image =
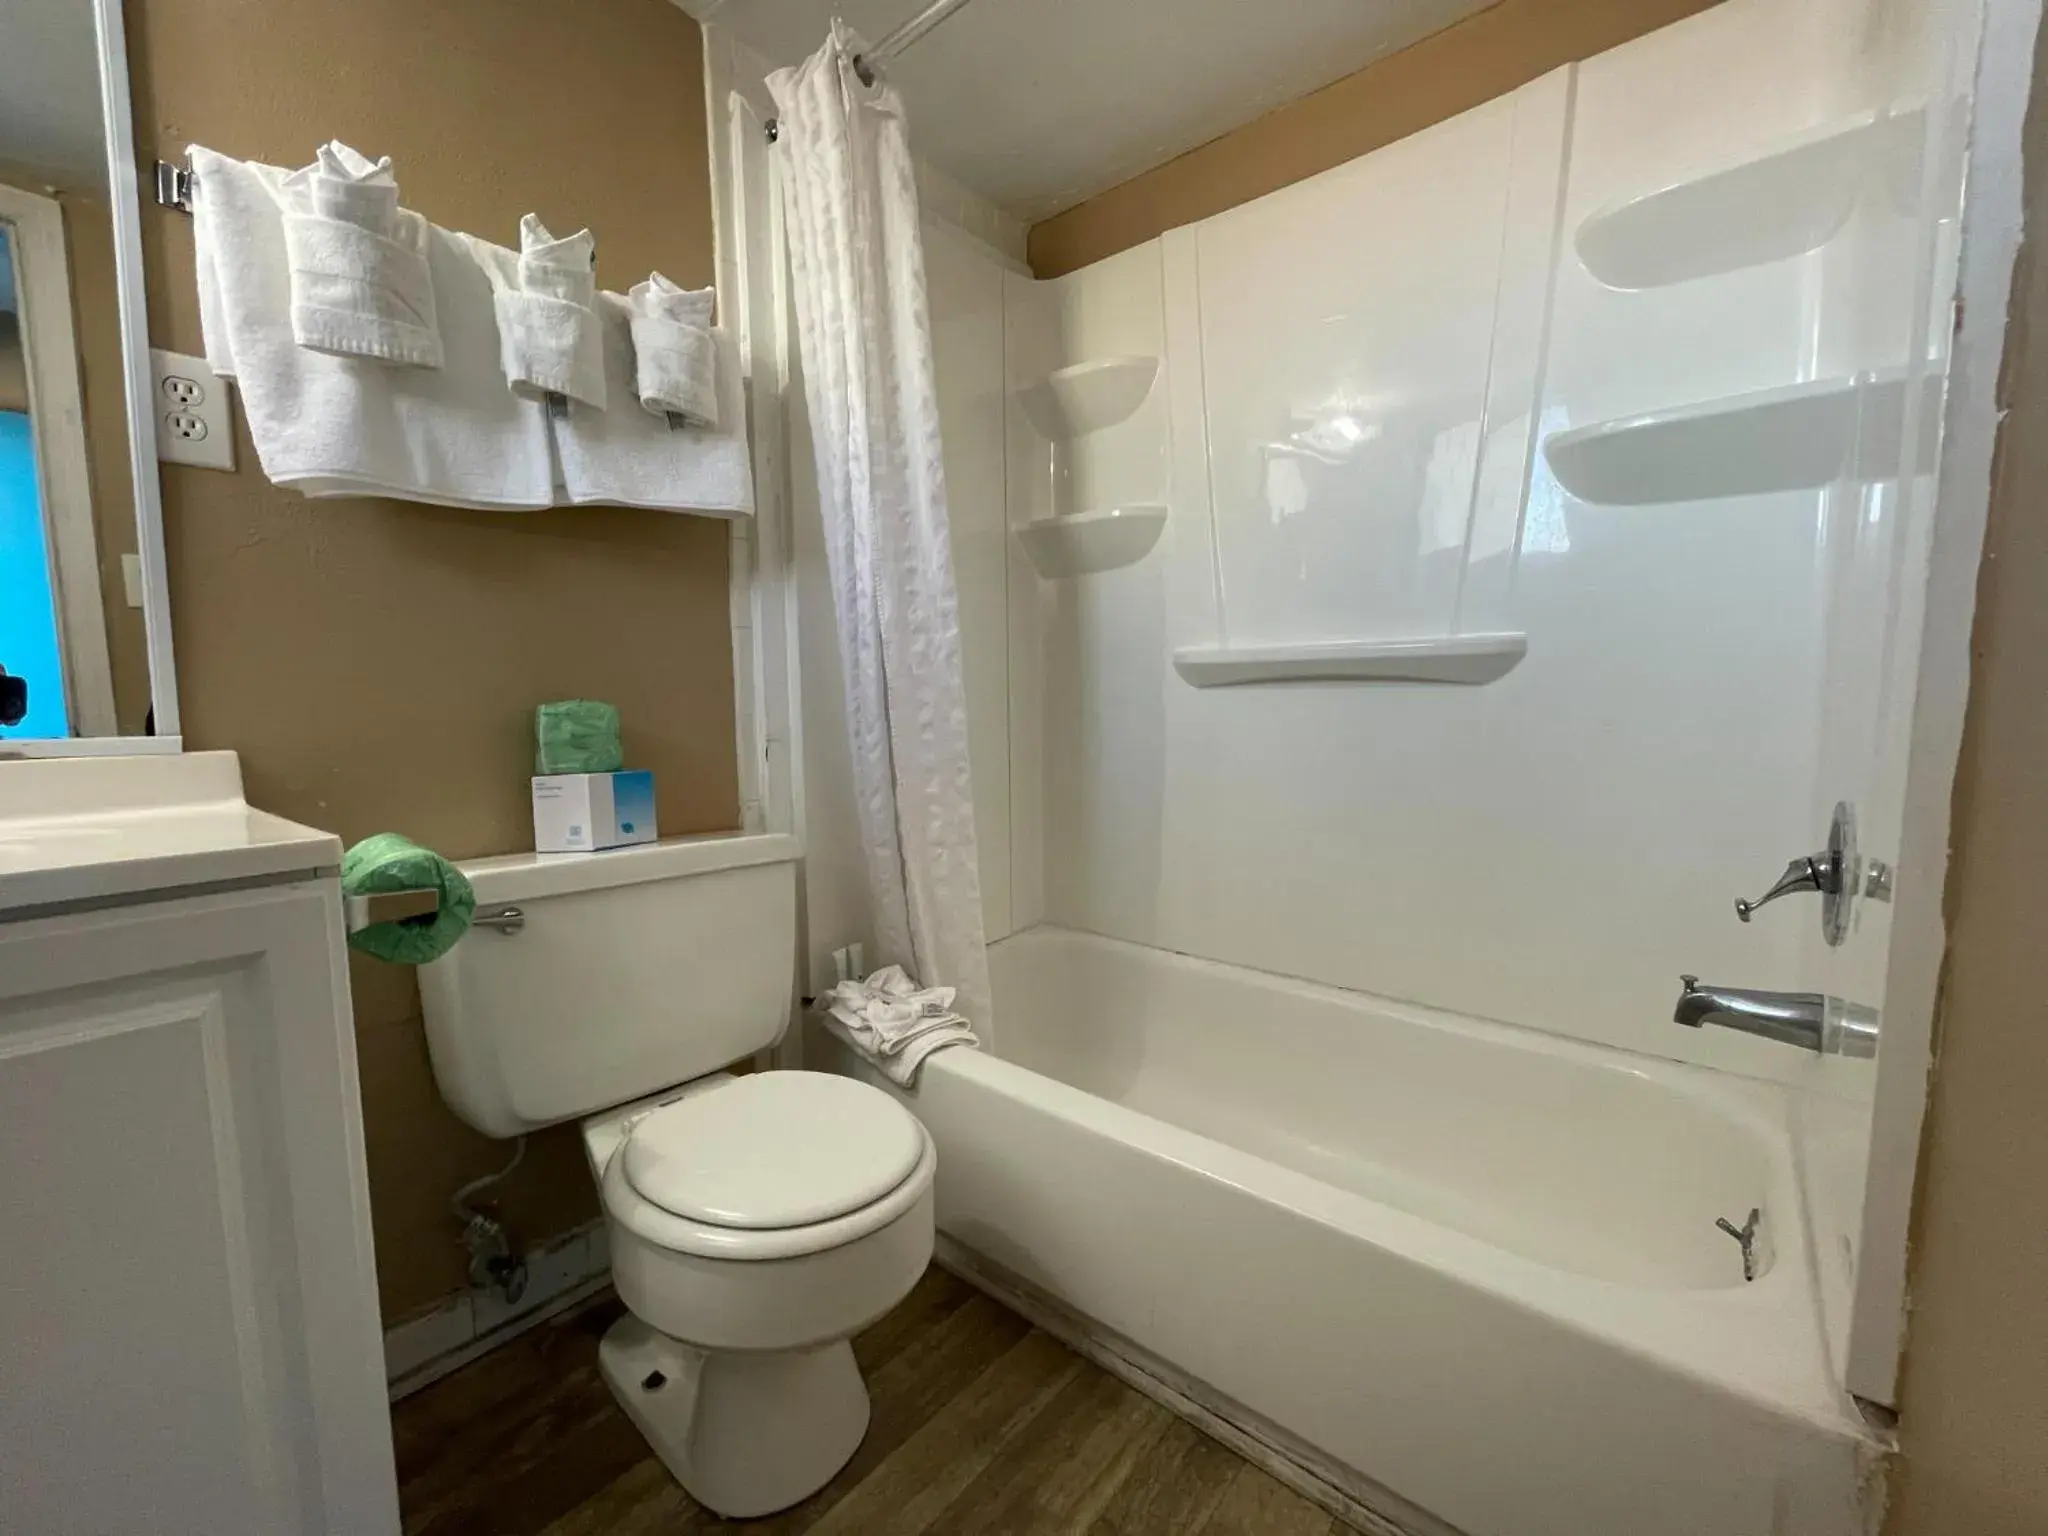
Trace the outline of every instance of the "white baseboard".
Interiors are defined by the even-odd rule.
[[[477,1358],[510,1339],[602,1292],[610,1284],[608,1237],[602,1220],[588,1224],[527,1255],[528,1285],[517,1304],[508,1304],[493,1288],[474,1288],[387,1328],[384,1343],[389,1397],[394,1402]]]
[[[1362,1475],[1326,1457],[1248,1409],[1085,1317],[942,1233],[936,1237],[936,1262],[1213,1438],[1365,1536],[1461,1536],[1458,1531]]]

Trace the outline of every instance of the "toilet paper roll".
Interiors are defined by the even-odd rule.
[[[444,955],[470,928],[475,909],[475,896],[469,881],[449,860],[397,833],[379,833],[359,842],[345,852],[340,872],[345,894],[361,896],[427,889],[436,891],[439,905],[432,915],[372,924],[347,935],[351,947],[389,963],[422,965]]]

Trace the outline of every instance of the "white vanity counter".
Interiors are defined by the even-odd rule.
[[[244,800],[239,760],[232,751],[0,761],[0,918],[55,906],[125,902],[147,893],[244,883],[337,868],[342,852],[339,838],[250,807]]]

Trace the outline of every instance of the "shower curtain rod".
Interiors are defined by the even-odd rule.
[[[967,4],[970,0],[933,0],[929,4],[853,59],[853,68],[864,85],[873,86],[875,81],[872,65],[891,58],[906,50]],[[771,117],[764,126],[770,143],[777,140],[779,124]]]

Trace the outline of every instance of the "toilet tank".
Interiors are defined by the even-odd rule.
[[[727,835],[678,839],[594,854],[516,855],[461,864],[475,889],[479,920],[513,906],[523,920],[501,932],[481,920],[447,954],[419,971],[427,1040],[439,1091],[460,1117],[489,1136],[510,1137],[648,1095],[718,1070],[778,1041],[789,1019],[793,999],[797,843],[785,835]]]

